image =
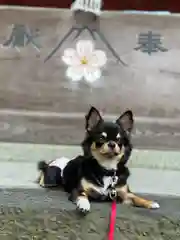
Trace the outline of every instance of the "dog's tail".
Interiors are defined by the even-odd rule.
[[[44,172],[45,172],[48,166],[48,164],[44,161],[40,161],[38,164],[38,170]]]

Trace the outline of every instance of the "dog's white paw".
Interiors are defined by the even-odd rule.
[[[77,208],[77,209],[83,213],[86,213],[90,211],[90,204],[89,200],[85,197],[83,196],[79,196],[81,197],[78,197],[76,202]]]
[[[159,209],[160,207],[160,205],[156,202],[152,202],[150,208],[153,209]]]

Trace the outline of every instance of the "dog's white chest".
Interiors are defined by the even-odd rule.
[[[109,192],[109,189],[108,189],[112,183],[112,177],[108,176],[107,178],[107,176],[103,178],[103,180],[104,186],[102,187],[98,187],[98,192],[103,195],[108,196]]]

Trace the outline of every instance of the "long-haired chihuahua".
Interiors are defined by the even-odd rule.
[[[83,154],[71,160],[64,158],[60,158],[50,162],[51,163],[41,162],[39,163],[38,168],[40,171],[39,183],[42,187],[49,188],[61,186],[69,195],[71,200],[75,202],[78,210],[84,213],[90,212],[90,203],[91,199],[98,200],[110,200],[111,186],[112,188],[112,181],[116,180],[113,184],[114,189],[117,195],[117,200],[121,203],[127,204],[150,209],[155,209],[159,208],[159,203],[145,199],[136,195],[130,191],[127,181],[130,174],[126,164],[131,154],[132,149],[131,138],[131,133],[134,124],[133,113],[129,110],[125,112],[113,122],[109,122],[104,120],[100,113],[95,107],[91,107],[88,113],[85,117],[85,138],[82,143]]]

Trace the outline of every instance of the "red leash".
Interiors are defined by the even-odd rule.
[[[117,211],[116,207],[117,208],[116,204],[116,200],[113,200],[111,207],[110,223],[109,227],[108,240],[114,240],[115,225],[116,223],[116,209]]]
[[[108,240],[114,240],[114,236],[116,221],[116,214],[117,208],[116,204],[117,196],[117,192],[115,186],[117,182],[118,178],[116,175],[116,172],[115,172],[113,177],[112,178],[111,188],[109,194],[109,196],[112,201],[110,217],[109,230],[108,236]]]

